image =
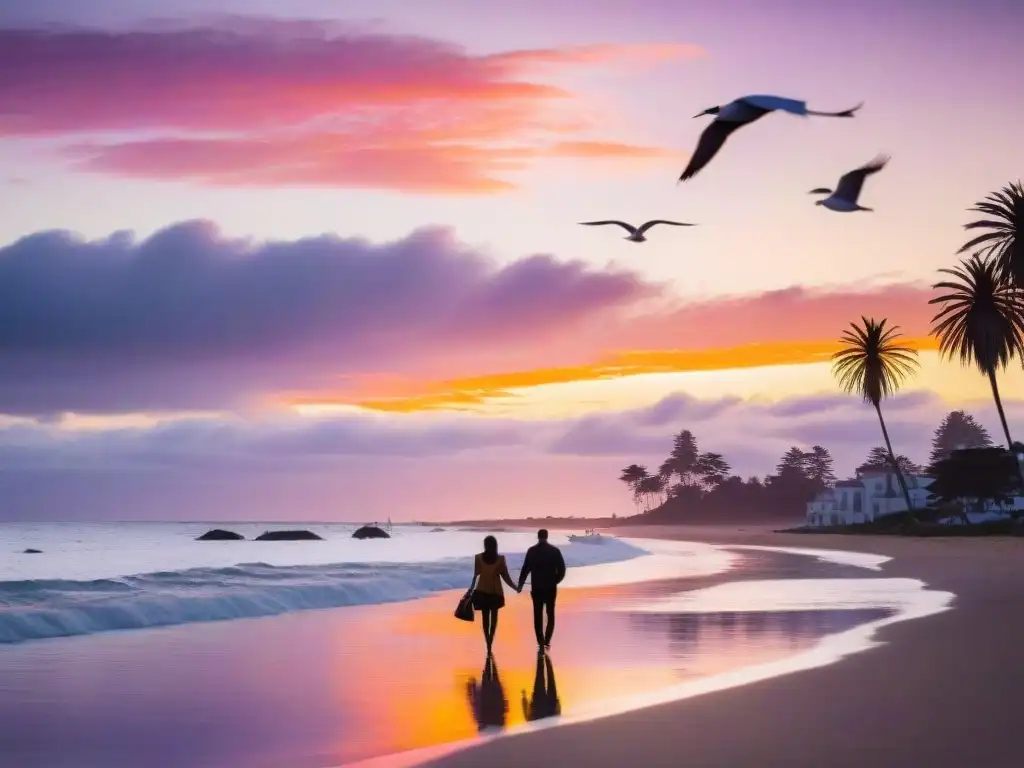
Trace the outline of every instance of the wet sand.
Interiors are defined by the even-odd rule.
[[[459,594],[450,592],[406,603],[298,613],[282,616],[50,640],[0,648],[0,764],[29,768],[109,768],[116,766],[215,768],[323,768],[476,737],[482,730],[512,728],[529,718],[560,713],[571,715],[584,707],[652,692],[685,681],[788,657],[814,646],[820,638],[878,618],[878,610],[823,610],[746,613],[723,611],[699,615],[639,614],[628,609],[670,593],[743,579],[872,576],[870,572],[819,563],[804,557],[749,552],[737,570],[714,576],[562,591],[551,668],[538,665],[528,596],[509,595],[494,650],[498,680],[485,680],[483,644],[479,624],[458,623],[451,615]]]
[[[438,768],[533,765],[605,767],[636,766],[754,767],[875,768],[1017,768],[1024,764],[1024,732],[1019,723],[1024,703],[1024,541],[1018,538],[946,539],[779,534],[751,526],[714,528],[702,526],[616,529],[615,535],[674,538],[712,543],[858,551],[893,557],[877,576],[918,578],[933,588],[956,593],[953,610],[884,627],[875,638],[884,644],[831,665],[598,720],[500,739],[436,760]]]

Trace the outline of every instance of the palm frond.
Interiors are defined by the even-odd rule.
[[[1024,239],[1019,235],[1024,222],[1024,186],[1019,180],[1009,184],[997,192],[992,193],[969,210],[987,217],[964,225],[966,230],[985,230],[960,247],[958,254],[980,249],[980,254],[993,257],[998,278],[1020,289],[1024,289]]]
[[[928,302],[942,307],[932,320],[931,334],[938,339],[940,355],[950,359],[956,358],[964,366],[973,365],[988,375],[1007,365],[1015,357],[1024,357],[1024,299],[1019,291],[1001,279],[999,262],[995,256],[974,254],[957,267],[938,271],[954,278],[936,283],[933,287],[944,292]]]
[[[858,394],[866,401],[876,405],[883,399],[896,393],[904,382],[915,373],[918,366],[917,351],[900,343],[902,336],[898,326],[887,326],[887,319],[877,321],[872,318],[862,317],[860,324],[854,323],[842,334],[839,340],[841,347],[832,357],[833,362],[832,371],[841,389],[852,394]]]

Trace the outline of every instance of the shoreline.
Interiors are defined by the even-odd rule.
[[[155,768],[185,765],[242,765],[309,768],[353,764],[377,754],[376,764],[389,765],[404,754],[462,746],[479,736],[465,686],[481,676],[483,652],[479,629],[451,619],[458,589],[402,603],[294,613],[288,615],[51,640],[0,649],[0,722],[0,741],[10,755],[25,764],[58,764],[76,754],[81,765],[141,764],[144,754]],[[566,717],[637,698],[645,700],[675,686],[755,664],[781,662],[814,647],[821,638],[876,620],[882,611],[869,602],[837,610],[821,605],[793,611],[766,609],[756,617],[712,605],[703,616],[641,609],[685,590],[707,591],[742,580],[844,577],[851,569],[802,557],[753,552],[742,555],[731,570],[702,573],[708,554],[687,546],[686,560],[699,559],[672,569],[640,568],[641,581],[577,586],[560,597],[559,627],[552,659]],[[512,597],[512,610],[503,612],[495,654],[507,698],[505,727],[516,728],[526,718],[519,698],[535,686],[536,655],[528,599]],[[96,737],[131,722],[131,737],[114,743]],[[107,680],[104,698],[96,701],[95,676]]]
[[[1009,768],[1020,765],[1024,739],[1017,724],[1019,706],[1024,703],[1024,670],[1019,660],[1024,628],[1024,586],[1020,577],[1024,543],[1012,538],[958,538],[926,539],[885,536],[807,535],[777,533],[764,526],[618,526],[615,535],[693,541],[716,545],[867,553],[890,559],[881,564],[877,577],[918,579],[934,590],[953,593],[952,609],[880,626],[873,634],[874,646],[832,663],[582,723],[509,736],[418,763],[438,768],[483,765],[518,765],[541,753],[552,764],[580,763],[595,768],[626,765],[667,766],[680,764],[729,767],[770,765],[861,768],[868,763],[885,768],[924,765],[941,768]]]

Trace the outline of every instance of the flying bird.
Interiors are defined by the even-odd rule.
[[[693,224],[664,220],[652,220],[645,223],[639,227],[635,227],[625,222],[614,220],[601,220],[603,221],[581,222],[581,225],[591,226],[612,225],[616,225],[622,227],[630,234],[624,239],[638,243],[647,241],[644,233],[656,225],[661,224],[676,226],[696,226]]]
[[[679,178],[680,182],[691,178],[709,163],[722,147],[728,137],[740,127],[754,122],[770,112],[782,111],[801,116],[854,117],[855,112],[862,107],[862,103],[852,108],[839,112],[825,112],[810,110],[804,101],[769,95],[754,95],[740,98],[724,106],[712,107],[694,116],[715,115],[715,120],[711,122],[703,132],[688,165]]]
[[[837,212],[873,211],[873,209],[859,205],[858,200],[866,177],[878,172],[886,165],[890,158],[881,155],[865,165],[841,176],[835,191],[822,187],[811,190],[808,194],[823,194],[829,196],[814,203],[820,205]]]

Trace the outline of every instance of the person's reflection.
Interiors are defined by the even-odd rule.
[[[553,667],[550,657],[546,654],[538,654],[533,691],[531,699],[527,701],[526,690],[522,691],[522,707],[526,721],[533,721],[561,714],[560,702],[557,691]]]
[[[490,727],[503,728],[506,724],[508,704],[493,657],[489,655],[483,669],[481,679],[479,683],[473,678],[468,681],[467,688],[469,702],[480,731]]]

